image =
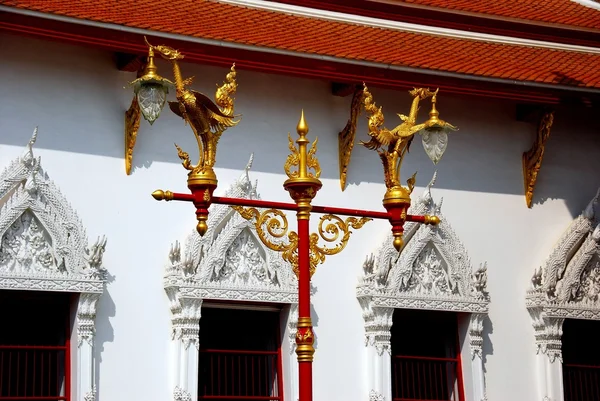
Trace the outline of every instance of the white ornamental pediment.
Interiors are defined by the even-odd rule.
[[[102,259],[106,244],[106,238],[100,238],[90,246],[83,224],[69,203],[41,166],[41,158],[34,157],[33,148],[37,135],[37,127],[24,153],[8,165],[0,175],[0,289],[11,289],[102,293],[107,274],[102,265]]]
[[[598,189],[596,196],[592,199],[584,211],[573,221],[562,235],[544,264],[535,270],[526,299],[528,308],[544,308],[549,316],[568,318],[600,319],[600,189]]]
[[[431,195],[431,188],[435,181],[435,175],[421,197],[409,209],[410,214],[429,214],[439,216],[442,222],[436,226],[408,222],[405,226],[404,247],[399,254],[392,245],[392,235],[388,235],[380,248],[374,255],[369,256],[363,266],[364,274],[360,279],[357,289],[359,298],[368,296],[372,301],[374,307],[444,310],[462,312],[487,313],[489,302],[489,296],[486,289],[487,283],[487,268],[484,264],[474,271],[469,257],[464,246],[441,211],[442,201],[436,204]]]
[[[277,253],[264,246],[259,239],[254,224],[243,218],[229,206],[214,204],[209,210],[208,231],[202,238],[195,230],[187,237],[182,248],[178,240],[171,247],[165,277],[165,287],[168,293],[174,294],[172,289],[177,288],[178,297],[201,299],[216,299],[296,304],[297,300],[297,281],[290,265]],[[228,189],[224,196],[248,199],[260,199],[257,190],[257,183],[250,181],[249,172],[252,162],[252,157],[244,172]]]
[[[422,195],[414,202],[408,212],[414,215],[435,215],[440,217],[441,224],[433,226],[409,222],[404,225],[404,246],[399,253],[393,246],[392,234],[388,234],[380,248],[373,254],[369,255],[363,265],[363,273],[357,286],[357,297],[362,309],[365,326],[365,342],[369,364],[381,372],[380,378],[369,375],[370,400],[392,400],[391,344],[394,309],[432,310],[469,313],[468,346],[472,360],[470,368],[473,379],[472,394],[469,399],[485,399],[485,377],[483,368],[484,320],[488,312],[490,299],[487,289],[487,268],[485,263],[473,272],[470,259],[464,246],[441,211],[442,201],[435,202],[430,192],[436,178],[436,173]]]
[[[543,371],[550,374],[538,376],[540,395],[547,399],[562,398],[563,386],[562,353],[562,342],[563,324],[566,319],[577,319],[600,320],[600,187],[595,196],[581,214],[574,219],[561,236],[543,265],[535,269],[526,296],[526,306],[532,320],[537,357],[541,359]]]

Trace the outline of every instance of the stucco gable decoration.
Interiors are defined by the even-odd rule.
[[[60,291],[101,294],[106,280],[106,271],[102,266],[102,259],[106,244],[106,238],[98,238],[90,247],[83,224],[69,203],[41,166],[41,158],[34,157],[33,148],[37,135],[37,127],[23,155],[12,161],[0,176],[0,289]]]
[[[531,286],[526,295],[526,305],[533,320],[538,351],[547,354],[551,360],[561,359],[561,347],[562,325],[565,318],[572,318],[600,320],[600,188],[596,195],[581,214],[573,221],[562,235],[544,264],[536,269],[531,280]]]
[[[198,390],[198,354],[202,304],[204,300],[218,300],[277,303],[290,305],[288,320],[290,352],[294,351],[297,320],[297,280],[290,265],[277,253],[265,247],[258,238],[254,224],[243,218],[228,206],[215,204],[209,208],[208,230],[202,238],[195,229],[186,237],[183,248],[177,240],[171,247],[164,277],[164,287],[169,299],[172,316],[172,339],[175,344],[175,366],[181,366],[174,381],[174,401],[197,399]],[[248,199],[260,199],[257,189],[257,182],[250,182],[249,172],[252,162],[252,156],[243,173],[227,190],[224,196]],[[298,375],[293,372],[293,367],[288,367],[291,381]]]
[[[469,349],[472,357],[471,372],[473,379],[473,390],[469,399],[485,400],[485,380],[483,368],[483,323],[488,311],[490,299],[487,289],[487,268],[484,264],[474,271],[465,248],[441,211],[442,201],[435,202],[430,192],[436,178],[435,174],[424,193],[409,209],[409,213],[420,215],[427,214],[440,216],[441,222],[437,227],[413,223],[405,224],[405,244],[400,254],[393,248],[391,234],[387,237],[375,255],[369,255],[363,265],[363,274],[357,286],[357,297],[362,308],[365,325],[365,342],[368,362],[372,369],[380,373],[376,377],[369,376],[370,400],[388,401],[392,399],[391,342],[391,328],[394,309],[420,309],[470,313],[469,330]]]
[[[253,223],[246,220],[226,205],[213,205],[210,209],[208,224],[209,228],[204,237],[200,237],[195,230],[187,237],[183,250],[177,240],[171,247],[164,280],[165,289],[170,299],[174,320],[186,310],[186,305],[197,305],[192,308],[196,312],[188,312],[191,324],[197,325],[199,318],[202,299],[284,303],[289,304],[297,304],[297,282],[290,265],[282,259],[279,254],[265,247],[258,238]],[[250,181],[249,172],[252,162],[251,158],[243,174],[233,183],[223,196],[250,199],[260,199],[257,189],[257,184]],[[198,334],[194,333],[190,339],[193,343]],[[178,331],[178,324],[174,324],[174,330]],[[180,336],[181,332],[173,335]]]
[[[196,295],[200,298],[296,303],[296,279],[288,263],[283,260],[279,254],[263,246],[256,233],[253,223],[246,220],[226,205],[212,205],[209,214],[209,231],[201,238],[195,230],[187,237],[183,251],[178,241],[172,245],[169,255],[169,262],[166,268],[165,287],[177,286],[182,295]],[[248,199],[261,199],[256,190],[257,184],[250,181],[248,173],[252,162],[251,158],[244,172],[226,192],[224,196]]]
[[[360,278],[357,288],[358,298],[371,297],[374,307],[425,309],[465,312],[484,314],[488,312],[489,296],[486,289],[487,283],[487,265],[483,264],[473,272],[470,259],[462,243],[441,211],[442,201],[436,204],[431,195],[431,188],[435,181],[435,175],[424,193],[408,211],[412,214],[434,214],[440,216],[442,222],[437,226],[407,223],[405,227],[405,246],[399,255],[392,246],[391,235],[386,239],[375,255],[370,257],[364,265],[364,276]]]
[[[101,265],[107,241],[104,237],[97,239],[93,244],[89,245],[84,226],[74,210],[41,166],[41,158],[34,157],[33,148],[38,132],[37,127],[23,154],[8,165],[0,175],[0,290],[31,290],[80,293],[77,308],[77,324],[78,346],[74,360],[78,361],[75,365],[73,387],[77,389],[77,400],[94,401],[96,397],[96,386],[94,374],[95,358],[93,350],[97,304],[107,280],[107,270]]]

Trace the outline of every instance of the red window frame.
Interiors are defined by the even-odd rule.
[[[462,369],[461,350],[459,339],[459,313],[445,312],[451,314],[455,317],[447,321],[452,324],[455,335],[455,357],[438,357],[415,355],[392,355],[392,364],[391,368],[392,380],[392,401],[465,401]],[[411,310],[412,314],[422,312],[417,310]],[[428,314],[436,311],[422,311]],[[452,390],[450,387],[450,380],[454,386]],[[407,328],[413,331],[414,328]]]
[[[597,340],[597,334],[600,329],[600,321],[583,319],[565,319],[563,324],[562,347],[562,357],[563,361],[562,368],[563,392],[565,401],[595,401],[600,400],[600,349],[588,346]]]
[[[281,310],[280,306],[270,307],[264,307],[252,305],[231,304],[235,310],[245,309],[255,311],[269,311],[278,317],[273,317],[273,324],[275,331],[274,339],[276,346],[274,351],[256,350],[202,348],[202,340],[200,344],[200,359],[198,364],[202,363],[202,358],[216,358],[210,361],[211,365],[210,369],[211,379],[206,381],[199,377],[198,399],[204,401],[284,401],[283,372],[280,325],[281,321]],[[276,389],[275,395],[255,395],[259,387],[267,388],[273,379],[272,388]],[[216,378],[216,388],[213,374],[219,375],[219,372],[226,372],[224,377],[220,376]],[[270,372],[266,372],[268,364],[272,364]],[[255,388],[253,379],[257,379],[258,383]],[[250,386],[252,395],[247,395]],[[229,309],[220,305],[219,309]],[[242,393],[242,389],[246,389],[245,394]],[[199,387],[204,383],[204,388]],[[203,374],[200,370],[199,376]],[[202,329],[202,319],[200,324]],[[222,391],[224,386],[226,391]],[[262,384],[261,379],[265,380]],[[244,369],[240,368],[244,365]]]
[[[564,396],[565,401],[595,401],[600,399],[600,365],[563,364],[563,370]]]
[[[71,329],[70,306],[73,300],[71,295],[65,315],[64,343],[60,345],[28,345],[0,344],[0,401],[69,401],[71,397]],[[41,364],[41,375],[45,376],[44,367],[48,372],[48,381],[44,383],[45,377],[37,377],[41,386],[37,387],[35,367],[37,363]],[[56,394],[61,394],[59,386],[61,377],[64,379],[64,395],[45,395],[43,393],[50,394],[54,389]],[[64,368],[64,378],[59,374],[61,361]],[[32,371],[32,378],[28,377],[28,366]],[[44,365],[45,356],[49,358],[48,365]],[[54,374],[50,369],[50,364],[57,370]],[[18,389],[11,388],[13,384],[11,378]],[[24,378],[18,373],[25,372]],[[17,370],[15,379],[13,369]],[[55,380],[53,389],[49,388]],[[33,383],[28,385],[30,379]]]

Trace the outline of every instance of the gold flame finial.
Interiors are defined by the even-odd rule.
[[[301,116],[297,126],[297,132],[301,139],[305,139],[304,137],[308,134],[309,128],[309,127],[305,120],[303,109],[302,108],[301,115]]]

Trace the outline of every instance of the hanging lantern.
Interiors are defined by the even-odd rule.
[[[147,64],[143,74],[144,75],[130,83],[134,86],[134,91],[142,114],[147,121],[151,124],[158,118],[166,102],[169,87],[174,87],[173,83],[157,74],[157,68],[154,63],[154,52],[152,46],[149,49]]]
[[[457,130],[459,129],[443,120],[439,119],[439,113],[436,108],[437,94],[437,90],[432,97],[432,108],[429,114],[430,118],[424,123],[425,127],[419,133],[422,137],[423,146],[426,153],[435,165],[441,160],[448,143],[448,132]]]

